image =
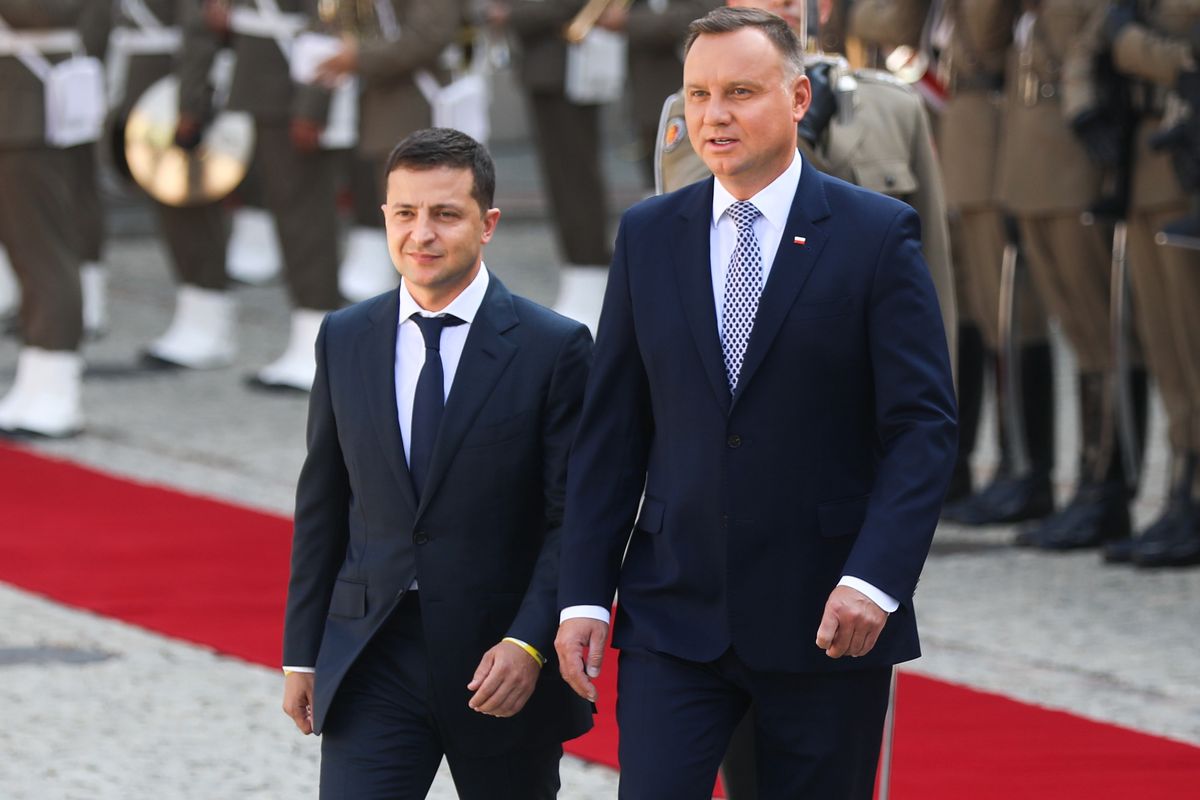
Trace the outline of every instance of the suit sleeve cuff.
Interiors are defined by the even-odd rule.
[[[862,593],[888,614],[895,612],[900,605],[899,601],[866,581],[850,576],[843,576],[839,582],[838,586],[846,586]]]
[[[560,624],[568,619],[581,618],[588,618],[597,620],[606,624],[610,623],[611,619],[609,610],[600,606],[582,605],[565,607],[560,613]]]
[[[292,672],[301,673],[315,673],[315,667],[299,666],[283,666],[282,669],[285,675]]]

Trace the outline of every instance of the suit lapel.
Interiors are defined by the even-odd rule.
[[[732,399],[731,407],[735,405],[763,361],[789,312],[811,273],[825,245],[827,237],[815,223],[828,217],[830,212],[824,192],[824,176],[807,162],[803,168],[789,217],[766,285],[763,291],[743,362],[736,391]],[[803,246],[793,242],[796,236],[805,238]]]
[[[370,415],[375,424],[385,457],[394,474],[401,495],[410,509],[415,509],[417,504],[411,476],[404,457],[402,437],[399,425],[395,381],[395,366],[399,305],[398,293],[393,291],[386,302],[379,305],[370,316],[373,324],[362,334],[356,351],[365,386]]]
[[[489,285],[482,304],[470,328],[446,404],[439,432],[435,442],[424,492],[418,507],[418,516],[423,512],[438,489],[455,454],[474,420],[491,394],[494,386],[517,351],[517,346],[502,335],[518,324],[511,294],[495,276],[491,274]]]
[[[710,248],[710,233],[712,214],[713,180],[709,179],[705,184],[706,189],[693,192],[691,199],[680,212],[676,240],[682,244],[673,250],[675,257],[675,269],[685,314],[708,382],[722,411],[726,414],[730,407],[730,395],[716,319],[712,280]]]

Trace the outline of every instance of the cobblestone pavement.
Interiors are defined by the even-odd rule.
[[[6,723],[0,731],[0,796],[10,798],[302,798],[315,796],[316,741],[298,735],[279,709],[280,674],[0,586],[0,703]],[[1154,572],[1101,566],[1095,553],[1050,556],[1013,549],[1011,527],[976,530],[942,526],[917,597],[926,655],[911,670],[1200,745],[1200,652],[1195,623],[1200,604],[1200,569]],[[88,434],[70,441],[36,443],[36,449],[109,471],[287,514],[303,452],[304,397],[258,394],[243,386],[244,375],[274,357],[285,343],[287,310],[281,286],[238,290],[241,350],[236,367],[204,373],[146,372],[137,367],[138,349],[167,326],[173,292],[160,243],[145,235],[111,240],[106,259],[112,268],[112,329],[106,337],[86,345]],[[504,217],[487,263],[514,291],[550,303],[557,285],[554,246],[527,177],[527,157],[498,158],[502,191],[507,178],[518,187],[507,198],[520,212]],[[567,758],[563,768],[565,800],[616,797],[614,772]],[[1136,509],[1141,522],[1153,516],[1163,496],[1165,473],[1161,414],[1155,414],[1149,475]],[[18,346],[8,338],[0,341],[0,388],[11,382]],[[1075,421],[1061,402],[1060,453],[1073,453]],[[1057,478],[1064,493],[1073,478],[1073,458],[1061,454]],[[441,775],[432,798],[454,797],[447,774]],[[989,446],[976,464],[983,475],[995,460]],[[616,191],[625,200],[636,195],[628,179]],[[1069,364],[1069,353],[1059,347],[1059,364]],[[1071,381],[1059,380],[1069,399]]]

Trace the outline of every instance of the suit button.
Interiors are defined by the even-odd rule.
[[[742,442],[741,437],[737,435],[730,435],[727,440],[727,444],[729,448],[735,449],[741,446]]]
[[[414,543],[418,545],[423,545],[429,542],[430,538],[425,531],[419,531],[414,534],[413,539]]]

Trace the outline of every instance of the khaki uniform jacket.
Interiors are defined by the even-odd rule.
[[[44,113],[44,91],[42,81],[14,56],[0,55],[0,147],[8,149],[45,146]],[[0,15],[13,30],[34,29],[77,28],[86,0],[0,0]],[[51,62],[59,60],[68,54],[47,54]]]
[[[462,22],[460,0],[390,0],[398,32],[398,38],[390,38],[378,18],[374,3],[341,3],[348,13],[339,14],[331,32],[352,34],[358,39],[360,92],[358,151],[370,157],[384,158],[399,140],[408,134],[433,124],[430,105],[412,78],[417,71],[428,70],[444,84],[448,76],[438,71],[438,60],[444,49],[455,41]],[[296,114],[323,122],[327,121],[329,92],[318,87],[297,87]],[[317,20],[317,2],[309,0],[309,17]]]
[[[1008,66],[997,192],[997,198],[1001,205],[1020,216],[1077,211],[1086,208],[1100,195],[1101,174],[1072,130],[1063,111],[1063,64],[1075,37],[1079,36],[1091,14],[1105,0],[1042,0],[1031,33],[1024,44],[1015,42]]]
[[[1141,21],[1125,26],[1113,44],[1112,54],[1116,69],[1133,79],[1139,79],[1165,92],[1173,87],[1181,71],[1197,67],[1189,45],[1192,27],[1200,22],[1200,0],[1142,0],[1139,4]],[[1130,202],[1133,209],[1142,210],[1177,205],[1185,200],[1186,196],[1177,179],[1170,159],[1150,149],[1148,141],[1161,125],[1160,117],[1152,116],[1145,119],[1139,127],[1133,157],[1134,171]],[[1065,86],[1064,112],[1070,118],[1097,106],[1097,88],[1092,78],[1095,56],[1104,46],[1101,30],[1110,4],[1105,3],[1093,11],[1082,35],[1073,42],[1065,68],[1069,78]]]
[[[952,336],[957,325],[943,180],[934,150],[929,120],[920,97],[913,90],[887,74],[871,70],[857,70],[854,75],[858,82],[854,112],[846,124],[836,114],[816,152],[800,139],[801,154],[821,171],[852,183],[903,200],[916,210],[921,219],[923,253],[935,282],[948,335]],[[661,189],[666,193],[711,175],[687,138],[682,92],[669,99],[659,134]]]
[[[995,201],[997,154],[1000,148],[1001,99],[998,93],[987,88],[990,83],[998,87],[1004,73],[1013,27],[1019,8],[1017,0],[945,0],[944,13],[951,15],[953,30],[951,40],[940,56],[939,69],[947,79],[950,96],[940,118],[939,138],[948,204],[953,208],[966,209],[992,206]]]
[[[930,7],[930,0],[855,0],[850,9],[849,24],[849,35],[859,38],[865,44],[883,47],[909,46],[915,48],[920,44],[921,36]]]
[[[564,88],[566,64],[566,43],[563,37],[563,29],[583,6],[586,0],[512,0],[509,4],[511,11],[510,25],[519,46],[519,73],[523,84],[528,91],[561,94]]]

